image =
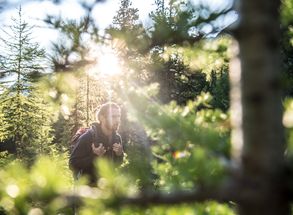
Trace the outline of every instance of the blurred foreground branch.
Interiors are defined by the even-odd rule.
[[[221,187],[219,188],[203,188],[197,189],[190,191],[176,191],[169,193],[164,193],[156,192],[145,194],[143,193],[139,196],[135,197],[125,198],[121,200],[121,204],[137,205],[142,206],[147,206],[153,204],[178,204],[182,203],[201,202],[213,200],[224,203],[235,200],[235,190],[227,187]]]
[[[114,203],[118,205],[132,205],[136,206],[145,207],[151,205],[159,205],[165,204],[165,205],[185,203],[196,203],[208,201],[215,201],[225,203],[232,201],[236,202],[240,199],[237,198],[239,192],[234,183],[228,183],[218,187],[212,187],[206,188],[202,187],[197,189],[191,190],[181,190],[175,191],[168,193],[153,191],[145,191],[140,193],[136,196],[132,197],[126,197],[120,196],[115,199]],[[102,198],[102,194],[98,188],[93,188],[87,187],[87,192],[82,191],[78,192],[78,191],[73,194],[65,196],[65,198],[69,206],[75,205],[76,207],[81,206],[83,203],[82,197],[83,198],[97,199]],[[85,195],[86,192],[89,195]],[[109,206],[113,208],[113,205]]]

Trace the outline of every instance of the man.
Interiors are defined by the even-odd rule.
[[[102,105],[98,110],[96,116],[99,123],[94,123],[92,127],[86,132],[80,136],[76,144],[71,153],[69,161],[70,166],[74,171],[85,175],[89,177],[90,186],[96,184],[97,177],[94,165],[94,161],[98,158],[106,158],[112,161],[117,163],[121,163],[123,159],[123,148],[121,138],[117,131],[119,127],[120,123],[121,113],[120,107],[116,104],[112,102],[109,102]]]

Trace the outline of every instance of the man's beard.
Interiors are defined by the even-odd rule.
[[[111,126],[111,130],[113,131],[117,131],[119,127],[119,124],[115,124]]]
[[[108,130],[111,130],[113,132],[118,130],[119,126],[119,124],[113,124],[109,122],[107,122],[106,126]]]

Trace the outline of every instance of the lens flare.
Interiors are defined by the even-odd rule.
[[[122,70],[120,64],[118,57],[113,53],[109,52],[110,53],[104,53],[104,55],[101,55],[98,60],[97,67],[98,72],[105,75],[116,75],[122,72],[120,71]]]
[[[120,74],[122,71],[122,66],[121,61],[115,52],[115,50],[109,46],[99,46],[94,48],[93,47],[89,53],[89,57],[90,59],[94,59],[96,62],[96,64],[92,65],[89,70],[89,74],[95,76],[101,76],[99,75],[108,76],[114,76]]]

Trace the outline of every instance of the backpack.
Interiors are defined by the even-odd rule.
[[[97,140],[97,131],[95,123],[94,123],[89,127],[83,127],[79,128],[72,138],[71,138],[69,146],[69,149],[70,153],[72,152],[75,147],[78,140],[80,136],[87,132],[89,130],[91,134],[94,141]]]

